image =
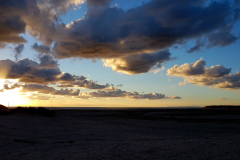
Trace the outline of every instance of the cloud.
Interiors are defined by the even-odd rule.
[[[196,62],[191,64],[188,64],[186,63],[180,66],[176,65],[172,68],[167,70],[167,75],[181,76],[185,76],[200,75],[204,73],[205,72],[204,67],[206,65],[206,61],[205,61],[201,59]]]
[[[0,61],[0,74],[4,68],[7,72],[5,79],[18,79],[18,82],[13,84],[4,84],[3,88],[1,92],[5,90],[11,90],[16,88],[20,88],[20,91],[23,93],[29,92],[35,95],[33,95],[28,98],[32,99],[47,100],[50,98],[47,95],[69,96],[72,96],[76,98],[107,98],[114,97],[118,98],[141,99],[155,100],[164,99],[182,99],[178,96],[171,96],[167,97],[165,94],[157,93],[147,93],[141,94],[137,92],[124,91],[117,88],[112,85],[106,84],[103,85],[88,79],[84,76],[79,76],[68,74],[70,73],[61,72],[57,65],[56,61],[50,56],[46,54],[46,57],[41,59],[42,61],[39,63],[32,61],[28,59],[24,59],[19,61],[3,60]],[[88,92],[81,93],[79,89],[69,89],[69,87],[75,87],[91,89],[97,89],[96,91]],[[55,88],[56,86],[61,87],[65,87],[59,90]],[[46,63],[41,62],[46,60]],[[55,67],[50,66],[54,64]]]
[[[47,4],[51,6],[60,14],[66,14],[68,10],[69,11],[70,9],[74,9],[73,8],[82,4],[86,1],[84,0],[40,0],[37,2],[41,2],[46,5]]]
[[[60,87],[77,87],[91,89],[102,89],[106,88],[110,86],[109,84],[105,84],[103,85],[88,79],[86,79],[88,78],[82,75],[83,76],[72,76],[71,74],[67,73],[63,73],[60,77],[60,78],[58,79],[63,80],[66,82],[61,82],[61,84],[57,86]]]
[[[198,52],[202,50],[200,49],[206,45],[198,39],[196,41],[196,45],[188,50],[187,53],[189,53]]]
[[[32,49],[36,50],[37,52],[42,54],[46,53],[46,54],[50,53],[50,47],[48,46],[43,45],[39,45],[36,43],[35,42],[33,46],[32,44]]]
[[[238,38],[232,34],[231,35],[232,26],[230,26],[222,28],[216,32],[214,32],[208,35],[207,37],[209,42],[208,46],[209,48],[215,46],[219,46],[223,47],[229,45],[233,43],[235,43]]]
[[[108,6],[111,1],[114,1],[112,0],[88,0],[86,1],[88,6],[95,6],[97,7],[102,6]]]
[[[50,100],[51,97],[47,96],[39,95],[31,95],[27,97],[29,100],[40,100],[41,101]]]
[[[109,4],[114,0],[87,0],[86,3],[87,3],[88,13],[90,15],[97,16],[103,13],[109,6]]]
[[[56,22],[59,22],[59,16],[65,14],[69,10],[76,6],[83,4],[85,0],[16,0],[10,0],[6,1],[2,0],[0,3],[0,8],[1,12],[0,15],[1,19],[0,24],[0,43],[2,47],[5,43],[19,44],[26,43],[26,40],[20,35],[25,33],[26,30],[33,36],[37,38],[45,43],[49,45],[53,42],[53,36],[55,35],[57,26]]]
[[[7,71],[7,75],[6,75],[5,79],[19,79],[19,82],[41,83],[47,83],[56,82],[57,78],[57,76],[61,74],[61,72],[59,68],[42,68],[44,67],[38,64],[38,63],[28,59],[22,59],[24,60],[17,61],[5,60],[1,60],[0,63],[1,68],[0,69],[0,73],[6,71]]]
[[[47,86],[47,85],[31,84],[27,84],[19,86],[22,87],[21,93],[22,92],[36,92],[44,94],[52,94],[56,92],[56,90],[52,87]]]
[[[114,87],[110,89],[112,90],[101,90],[90,92],[88,92],[80,93],[79,98],[107,98],[111,97],[120,98],[126,98],[139,100],[142,99],[152,100],[169,99],[181,99],[181,97],[175,96],[170,96],[168,97],[164,95],[166,94],[157,93],[153,93],[139,94],[138,92],[134,92],[124,91],[120,89]]]
[[[228,100],[228,98],[219,98],[216,100]]]
[[[213,66],[209,68],[205,67],[206,63],[207,62],[201,59],[196,62],[191,64],[187,64],[187,63],[180,66],[176,65],[172,68],[167,70],[167,75],[182,77],[184,78],[184,82],[183,83],[179,83],[179,85],[184,85],[188,82],[192,84],[196,84],[200,86],[211,86],[215,85],[214,89],[215,88],[236,89],[240,89],[240,73],[238,72],[235,74],[231,74],[231,68],[225,68],[224,66],[220,65]]]
[[[56,90],[55,88],[47,86],[47,85],[32,84],[28,84],[22,85],[15,84],[18,85],[18,88],[21,88],[21,92],[37,92],[39,94],[47,94],[51,95],[68,96],[78,96],[80,92],[80,90],[78,89],[75,90],[71,89],[66,89],[68,88],[64,89]],[[11,89],[13,89],[12,87]]]
[[[87,1],[87,4],[92,4],[97,12],[99,8],[101,12],[93,15],[91,10],[81,19],[72,22],[72,23],[61,27],[61,32],[55,40],[55,44],[53,48],[53,52],[57,58],[81,57],[86,58],[121,58],[128,55],[146,53],[152,53],[177,44],[184,44],[184,42],[190,39],[198,39],[201,37],[207,37],[209,40],[209,46],[224,45],[228,45],[235,42],[233,34],[231,33],[232,28],[226,26],[231,26],[237,21],[234,17],[236,5],[234,6],[225,1],[215,1],[206,6],[205,4],[206,0],[188,1],[160,0],[162,1],[153,0],[138,7],[125,11],[122,9],[114,7],[106,7],[109,1]],[[189,52],[197,51],[204,44],[198,45],[189,50]],[[227,42],[216,42],[219,41],[224,41],[228,38]],[[103,5],[97,5],[97,3],[101,3]]]
[[[24,48],[24,44],[21,44],[17,46],[14,48],[15,55],[14,56],[16,60],[17,61],[21,55],[22,52]]]
[[[6,83],[2,91],[7,90],[15,89],[16,88],[21,88],[20,92],[23,93],[29,92],[32,94],[28,98],[35,100],[48,100],[50,95],[51,96],[56,96],[54,95],[61,96],[69,96],[77,98],[87,99],[92,98],[109,98],[113,97],[118,98],[126,98],[138,100],[143,99],[151,100],[170,99],[181,99],[181,97],[177,96],[165,96],[165,94],[157,93],[145,93],[141,94],[137,92],[134,92],[124,91],[113,86],[109,86],[108,88],[100,89],[96,91],[88,92],[83,92],[83,93],[78,89],[75,90],[66,88],[58,90],[53,87],[47,86],[49,85],[31,84],[20,84],[16,83],[9,87]],[[40,99],[37,98],[41,95]]]
[[[29,11],[27,7],[27,1],[25,0],[13,1],[15,0],[10,0],[8,1],[1,1],[0,4],[0,8],[1,12],[0,15],[1,19],[0,24],[0,44],[4,45],[6,43],[19,44],[24,43],[27,41],[19,34],[25,33],[26,24],[23,20],[22,17],[23,15],[28,13]]]
[[[166,49],[159,52],[154,53],[150,54],[145,53],[132,55],[119,58],[115,59],[107,59],[103,60],[104,64],[104,66],[109,67],[111,67],[114,71],[126,73],[124,74],[135,74],[146,73],[152,70],[162,67],[162,63],[166,62],[170,60],[171,60],[169,50]]]
[[[20,60],[18,61],[4,60],[0,60],[0,73],[3,77],[0,78],[7,79],[18,79],[19,82],[29,83],[46,84],[54,84],[58,83],[60,88],[61,87],[74,87],[72,86],[90,89],[102,89],[106,88],[110,86],[109,84],[105,84],[103,85],[88,79],[84,76],[78,76],[67,73],[62,72],[59,68],[56,60],[54,60],[52,56],[47,55],[43,55],[40,59],[40,63],[27,59]]]
[[[74,57],[89,58],[93,59],[98,58],[120,58],[135,54],[154,53],[163,49],[178,45],[183,45],[188,39],[198,39],[204,36],[209,42],[204,45],[210,47],[217,46],[225,46],[234,43],[237,37],[232,34],[232,27],[237,20],[238,22],[240,15],[239,8],[239,2],[235,0],[234,5],[227,1],[212,1],[209,5],[205,5],[206,0],[187,1],[161,0],[153,0],[126,11],[120,8],[108,6],[113,0],[86,0],[88,11],[83,18],[74,21],[67,25],[61,22],[60,17],[65,14],[70,10],[84,3],[84,0],[10,0],[0,3],[1,16],[0,27],[0,46],[3,47],[8,43],[17,44],[22,44],[27,41],[21,35],[27,31],[28,33],[43,43],[42,45],[34,44],[32,48],[41,53],[51,54],[58,58],[67,58]],[[199,45],[187,50],[191,52],[199,50]],[[53,48],[49,47],[53,44]]]
[[[178,49],[180,47],[176,46],[171,47],[174,49]]]
[[[74,91],[75,90],[69,89],[71,90],[67,89],[59,89],[61,90],[56,90],[56,92],[52,94],[55,95],[65,95],[74,96],[78,96],[80,92],[80,90],[78,89]]]
[[[58,61],[54,60],[52,56],[48,55],[44,55],[39,58],[40,62],[40,66],[44,67],[45,68],[58,68]]]

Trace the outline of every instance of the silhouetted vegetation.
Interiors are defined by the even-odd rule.
[[[206,106],[203,108],[208,109],[240,109],[240,106],[234,105],[212,105],[210,106]]]
[[[22,107],[18,107],[16,108],[15,108],[11,110],[10,109],[10,114],[23,113],[38,115],[50,117],[54,116],[55,112],[45,108],[41,107],[30,107],[26,108]]]
[[[8,113],[8,108],[5,106],[0,104],[0,115],[7,115]]]

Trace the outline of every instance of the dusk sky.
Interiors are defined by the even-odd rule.
[[[0,104],[14,106],[77,107],[173,107],[219,105],[240,105],[240,4],[240,0],[115,0],[0,0]]]

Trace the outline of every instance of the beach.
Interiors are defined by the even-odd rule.
[[[91,110],[72,110],[55,110],[55,115],[51,117],[21,113],[0,116],[0,155],[2,160],[19,159],[19,160],[46,159],[98,159],[126,159],[130,160],[139,159],[167,159],[171,160],[180,159],[219,159],[226,159],[237,160],[240,156],[240,117],[239,111],[214,110],[186,109],[188,110],[180,109],[149,109],[143,110],[139,109]]]

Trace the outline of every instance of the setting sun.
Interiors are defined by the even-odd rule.
[[[21,95],[19,91],[21,90],[21,88],[17,88],[10,90],[3,89],[3,87],[5,80],[2,80],[1,78],[0,83],[0,90],[2,90],[2,92],[0,92],[0,104],[2,104],[6,106],[12,106],[27,105],[28,103],[25,97]],[[18,80],[13,80],[16,81]]]

